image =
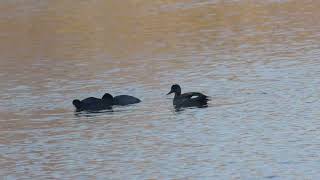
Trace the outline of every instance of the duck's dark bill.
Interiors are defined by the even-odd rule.
[[[173,93],[173,91],[169,91],[171,92],[167,93],[168,96],[170,94]]]

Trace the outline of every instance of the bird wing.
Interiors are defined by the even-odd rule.
[[[83,104],[88,104],[97,103],[101,101],[101,99],[93,97],[88,97],[90,98],[87,98],[81,101]]]
[[[201,98],[206,98],[207,96],[201,93],[195,92],[187,92],[189,93],[185,93],[180,96],[184,98],[186,99],[190,99]]]

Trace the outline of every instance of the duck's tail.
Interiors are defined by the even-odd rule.
[[[203,102],[207,102],[211,100],[211,97],[206,95],[203,95],[203,94],[197,98],[199,98],[199,101]]]

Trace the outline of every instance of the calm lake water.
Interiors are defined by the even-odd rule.
[[[216,0],[129,0],[125,1],[111,0],[82,1],[78,0],[58,1],[40,0],[1,0],[0,6],[0,177],[7,180],[22,179],[320,179],[320,25],[320,1],[282,0],[259,1],[255,0],[220,1]],[[75,114],[72,99],[83,99],[90,96],[101,97],[106,91],[114,95],[127,94],[139,97],[143,102],[139,104],[125,107],[115,107],[112,112],[91,114],[85,113]],[[176,113],[172,105],[172,96],[165,96],[173,83],[180,84],[183,92],[198,91],[211,96],[209,107],[198,109],[185,109]]]

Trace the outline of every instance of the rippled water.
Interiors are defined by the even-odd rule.
[[[133,0],[127,1],[94,1],[2,0],[0,4],[0,152],[0,176],[4,179],[147,179],[320,179],[320,113],[319,92],[320,18],[319,1],[279,0],[257,1],[178,0],[162,1]],[[82,99],[91,96],[101,97],[106,91],[114,95],[129,94],[141,98],[143,103],[126,107],[115,107],[112,112],[89,114],[84,113],[76,114],[71,103],[74,98]],[[172,108],[172,96],[165,96],[173,83],[180,83],[183,92],[200,91],[212,97],[209,108],[187,109],[177,112]]]

